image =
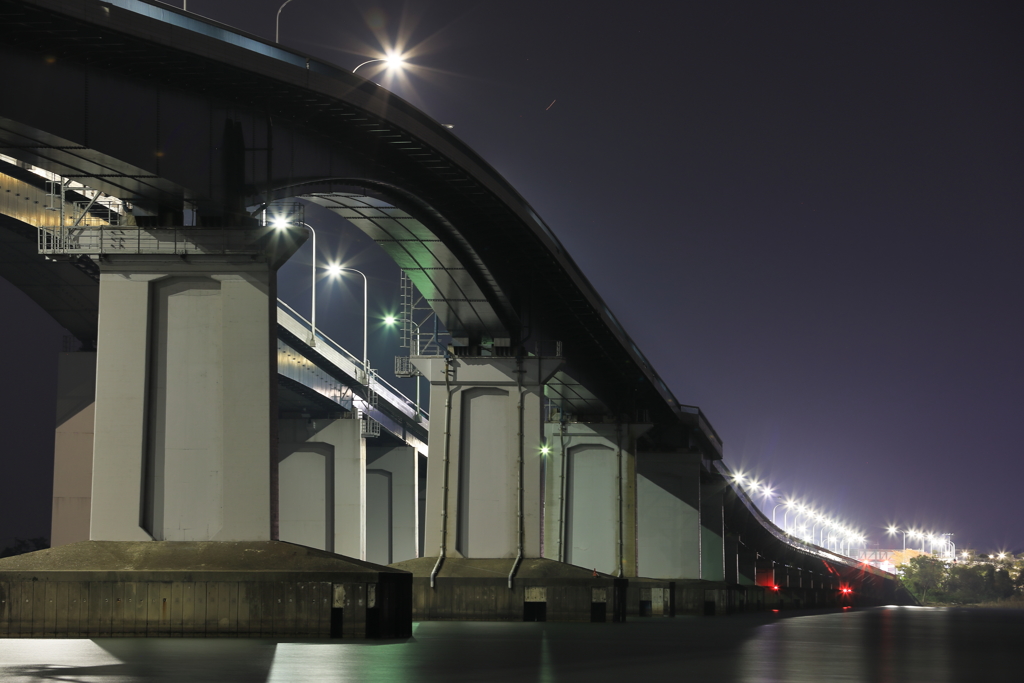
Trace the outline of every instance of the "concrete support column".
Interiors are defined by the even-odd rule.
[[[418,518],[417,451],[409,446],[387,446],[367,445],[366,560],[380,564],[390,564],[418,557]]]
[[[92,475],[96,354],[92,352],[60,353],[58,363],[57,414],[55,436],[53,497],[51,531],[51,547],[89,540]]]
[[[739,584],[739,547],[738,540],[732,536],[726,536],[724,539],[724,555],[725,559],[724,572],[724,580],[730,584]]]
[[[738,549],[738,583],[742,585],[755,585],[756,581],[756,553],[741,544]]]
[[[366,440],[361,436],[360,421],[347,414],[344,418],[324,419],[292,418],[279,420],[280,540],[325,550],[350,557],[366,560]]]
[[[545,423],[545,441],[550,453],[544,460],[544,482],[545,486],[544,557],[609,574],[636,577],[636,440],[650,425],[603,423]]]
[[[269,540],[272,533],[272,474],[276,469],[276,268],[294,245],[285,248],[283,243],[235,255],[206,256],[199,250],[189,255],[126,254],[101,258],[90,538],[94,540]],[[248,233],[221,231],[215,235],[222,245],[235,238],[244,246]]]
[[[365,560],[366,555],[366,440],[361,436],[360,421],[356,419],[342,419],[333,421],[317,434],[318,440],[334,445],[333,485],[334,489],[334,553]]]
[[[725,484],[719,480],[701,484],[701,578],[710,581],[725,581],[724,511],[723,505]]]
[[[457,357],[447,360],[437,357],[413,357],[414,364],[429,381],[431,394],[430,449],[427,477],[424,554],[435,557],[443,545],[447,555],[476,558],[515,558],[521,545],[524,557],[540,557],[541,517],[541,466],[543,386],[562,362],[557,358]]]
[[[640,453],[637,457],[637,495],[638,569],[639,575],[652,578],[679,579],[701,579],[701,454],[694,452],[672,453]]]

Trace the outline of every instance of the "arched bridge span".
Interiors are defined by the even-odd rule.
[[[513,347],[563,341],[567,361],[555,382],[574,413],[602,412],[633,420],[641,414],[677,435],[683,423],[698,427],[694,434],[714,458],[722,445],[697,410],[681,407],[542,220],[495,170],[443,126],[399,98],[359,76],[212,22],[136,0],[0,0],[0,33],[8,92],[20,94],[0,102],[0,143],[7,154],[132,202],[139,226],[181,225],[183,208],[195,209],[200,226],[245,225],[249,206],[298,195],[338,212],[372,235],[428,295],[447,328],[470,349],[503,338]]]

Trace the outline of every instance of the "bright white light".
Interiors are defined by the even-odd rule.
[[[271,226],[276,229],[283,229],[289,227],[289,222],[283,218],[279,217],[271,219]]]
[[[401,68],[404,64],[404,56],[394,53],[393,53],[388,55],[384,60],[388,68]]]

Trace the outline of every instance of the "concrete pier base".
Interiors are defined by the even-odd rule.
[[[279,541],[249,542],[132,542],[86,541],[0,560],[0,637],[27,638],[145,637],[228,637],[401,638],[411,636],[412,576],[406,572]]]
[[[411,572],[413,576],[413,620],[615,622],[626,621],[628,581],[605,574],[594,576],[592,571],[546,559],[525,559],[519,565],[511,589],[507,579],[515,559],[446,558],[435,580],[435,588],[430,587],[430,574],[438,559],[426,557],[397,563],[391,567]]]

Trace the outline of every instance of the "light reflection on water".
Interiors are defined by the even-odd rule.
[[[61,681],[92,683],[127,683],[137,681],[289,682],[294,681],[526,681],[544,683],[649,680],[752,683],[841,681],[881,683],[944,683],[964,681],[1021,681],[1024,668],[1024,611],[1003,611],[884,608],[844,612],[637,620],[627,624],[570,624],[434,622],[416,624],[412,640],[374,643],[221,639],[0,640],[0,682]]]
[[[875,683],[901,683],[912,680],[945,683],[950,680],[947,641],[948,620],[941,618],[908,619],[907,611],[899,609],[883,609],[863,612],[788,619],[758,628],[755,636],[743,645],[739,658],[742,663],[739,680],[743,683],[768,683],[778,681],[798,683],[827,680],[868,681]]]

